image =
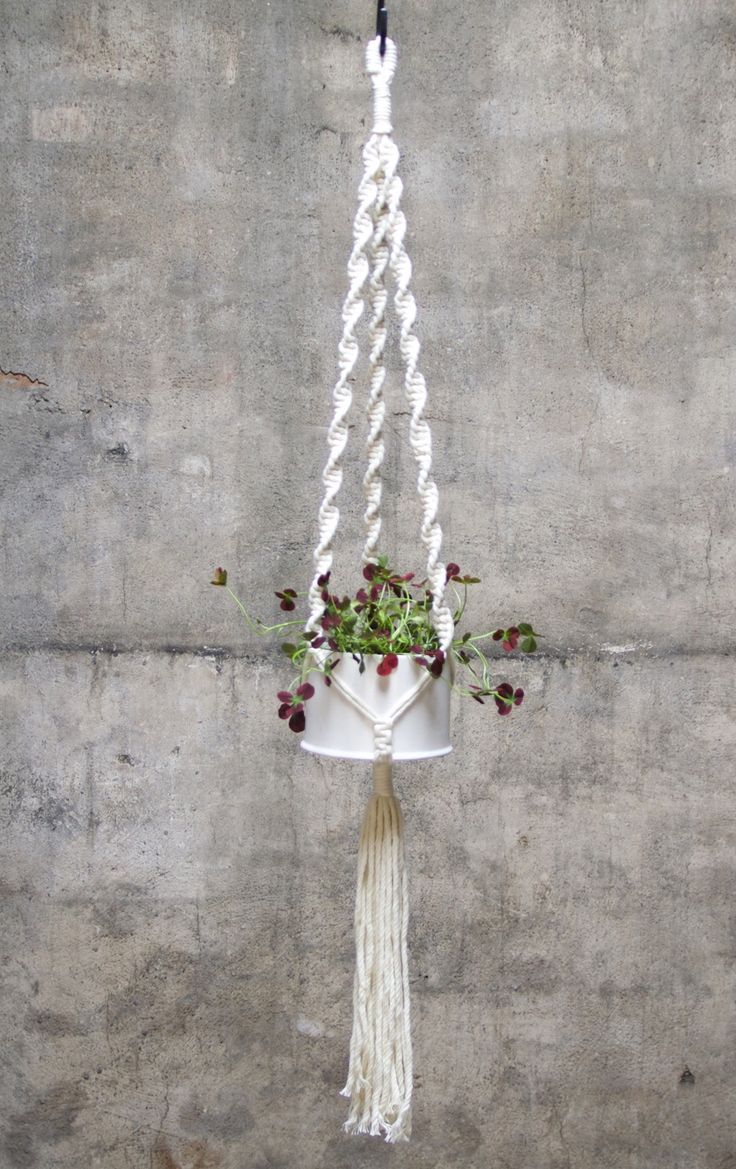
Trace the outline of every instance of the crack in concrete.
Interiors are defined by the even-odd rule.
[[[441,416],[429,413],[423,413],[422,416],[426,421],[435,421],[453,425],[457,425],[457,419],[450,420]],[[413,412],[409,410],[396,410],[391,412],[393,417],[413,417]]]
[[[566,1163],[566,1169],[570,1169],[571,1164],[570,1157],[570,1151],[565,1138],[563,1128],[563,1119],[560,1113],[558,1106],[555,1101],[552,1105],[552,1116],[557,1126],[560,1144]]]
[[[198,895],[195,899],[195,935],[197,943],[198,955],[201,962],[202,959],[203,951],[201,931],[200,908],[199,898]]]
[[[356,42],[360,43],[362,39],[359,35],[352,30],[337,25],[327,26],[320,24],[319,27],[321,32],[328,36],[335,37],[344,42]]]
[[[581,292],[580,309],[581,329],[587,351],[595,369],[598,383],[593,410],[580,442],[580,454],[578,462],[578,473],[582,472],[582,466],[591,432],[598,419],[601,402],[601,395],[600,384],[602,376],[601,369],[591,343],[586,320],[587,294],[587,283],[585,267],[581,255],[577,255],[581,279]]]
[[[581,327],[586,347],[591,358],[597,367],[597,362],[594,354],[592,348],[586,322],[587,289],[586,274],[584,265],[582,260],[582,256],[578,255],[578,260],[581,279],[581,302],[580,307],[581,323]]]
[[[711,558],[713,535],[713,528],[711,520],[709,516],[708,521],[708,535],[706,543],[704,556],[706,571],[706,589],[711,589],[713,584]]]
[[[169,1154],[165,1142],[162,1142],[162,1137],[169,1135],[164,1127],[168,1113],[169,1106],[168,1093],[168,1081],[165,1076],[161,1078],[164,1080],[164,1112],[161,1113],[161,1117],[158,1129],[154,1129],[156,1135],[154,1145],[151,1151],[151,1169],[160,1162],[160,1153]]]
[[[33,407],[39,411],[54,414],[66,414],[66,410],[58,401],[50,399],[48,396],[41,392],[34,392],[31,396]]]
[[[43,387],[48,388],[48,383],[36,378],[34,378],[24,372],[19,372],[0,368],[0,384],[10,384],[23,387]]]

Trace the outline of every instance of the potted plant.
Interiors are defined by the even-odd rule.
[[[480,579],[462,572],[456,562],[445,565],[447,587],[452,589],[455,633],[448,652],[442,651],[431,617],[432,596],[425,580],[416,580],[413,573],[396,573],[383,555],[363,567],[363,581],[352,596],[330,592],[330,571],[319,578],[324,611],[317,630],[304,630],[304,621],[296,616],[269,624],[252,614],[230,586],[226,569],[217,568],[210,583],[227,591],[250,628],[259,635],[277,635],[293,670],[287,686],[276,694],[278,715],[292,731],[303,736],[302,747],[314,753],[343,758],[371,759],[374,755],[373,726],[360,715],[361,703],[378,718],[394,712],[403,695],[426,679],[420,696],[399,715],[394,714],[393,758],[397,760],[429,757],[449,753],[450,692],[490,706],[503,717],[523,702],[523,690],[495,677],[495,663],[490,656],[495,643],[505,653],[535,651],[539,635],[529,623],[522,622],[480,633],[460,629],[467,605],[468,589]],[[284,614],[295,613],[304,594],[286,586],[274,593]]]

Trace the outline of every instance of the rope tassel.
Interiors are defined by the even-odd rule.
[[[348,1079],[342,1094],[351,1098],[350,1112],[344,1126],[346,1132],[384,1135],[389,1143],[409,1138],[411,1127],[412,1066],[407,941],[408,917],[408,887],[405,863],[403,820],[399,802],[393,791],[390,758],[374,761],[374,790],[365,811],[360,838],[355,916],[356,964],[353,1001],[353,1026]]]

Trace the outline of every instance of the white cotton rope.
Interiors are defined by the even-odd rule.
[[[359,205],[353,226],[353,246],[348,263],[349,289],[342,308],[343,332],[339,345],[339,376],[333,392],[334,414],[328,433],[329,456],[322,476],[325,492],[319,512],[319,538],[314,554],[314,577],[309,591],[310,615],[305,630],[316,631],[325,608],[319,578],[332,567],[332,543],[340,518],[335,500],[343,480],[342,459],[348,437],[347,416],[353,401],[349,381],[360,353],[354,331],[364,307],[364,291],[367,280],[371,317],[369,324],[371,380],[367,409],[369,429],[367,443],[368,466],[364,479],[366,539],[363,554],[363,563],[374,561],[381,527],[381,469],[384,457],[383,424],[386,409],[383,401],[386,293],[383,279],[388,265],[396,283],[394,302],[401,325],[400,348],[404,370],[404,390],[410,409],[409,440],[418,468],[417,488],[422,508],[421,537],[427,553],[427,575],[432,595],[431,617],[441,648],[447,653],[454,633],[451,609],[444,605],[445,567],[441,560],[442,530],[437,518],[439,493],[432,476],[432,435],[424,414],[427,396],[425,379],[418,368],[420,344],[413,330],[417,310],[415,299],[409,288],[413,268],[404,244],[406,220],[400,206],[403,185],[397,173],[399,151],[392,138],[390,84],[396,69],[397,55],[395,43],[386,37],[384,57],[380,52],[380,37],[375,37],[366,47],[366,68],[373,86],[374,116],[372,132],[363,150],[364,173],[359,188]]]
[[[386,375],[384,357],[386,338],[385,312],[388,296],[385,285],[384,276],[389,263],[390,253],[386,238],[389,222],[386,200],[386,178],[380,171],[380,152],[374,150],[377,192],[373,212],[373,233],[370,246],[371,266],[369,285],[369,304],[371,311],[369,326],[370,352],[370,391],[366,409],[368,421],[367,454],[368,465],[363,483],[366,506],[364,516],[366,539],[362,558],[364,564],[374,562],[380,537],[382,488],[381,472],[384,456],[383,426],[385,415],[385,404],[383,398],[383,385]],[[375,135],[370,141],[375,144],[379,141]]]
[[[349,381],[359,355],[359,349],[354,330],[364,308],[362,293],[369,269],[366,251],[373,234],[373,221],[369,211],[375,200],[376,186],[371,174],[371,142],[364,149],[364,175],[359,187],[359,206],[353,224],[353,247],[348,262],[349,288],[342,307],[343,332],[338,346],[339,358],[339,377],[333,391],[334,414],[327,435],[329,454],[322,477],[325,490],[318,517],[319,537],[314,553],[315,572],[309,592],[310,616],[306,626],[307,631],[316,630],[325,608],[319,578],[332,568],[332,541],[339,522],[339,510],[334,501],[342,483],[342,457],[348,438],[347,416],[353,401]]]
[[[353,998],[353,1028],[351,1040],[349,1073],[343,1094],[350,1097],[350,1111],[344,1126],[347,1132],[381,1135],[390,1143],[408,1139],[411,1131],[411,1098],[413,1073],[410,1024],[407,935],[409,911],[408,885],[405,861],[403,820],[399,802],[393,793],[390,760],[380,760],[374,764],[374,792],[366,808],[360,838],[355,912],[356,964]]]
[[[392,138],[390,85],[397,62],[396,45],[386,37],[383,57],[378,36],[366,46],[366,67],[373,87],[374,115],[372,131],[363,151],[364,174],[359,187],[359,206],[353,225],[353,246],[348,263],[349,288],[342,309],[343,331],[339,346],[339,376],[333,392],[334,415],[327,435],[329,454],[323,473],[324,496],[319,511],[319,538],[314,554],[314,576],[309,593],[310,613],[305,630],[317,631],[326,607],[320,578],[332,568],[332,545],[340,515],[335,499],[343,482],[342,460],[348,436],[347,417],[352,404],[351,381],[359,354],[355,328],[363,310],[367,284],[370,384],[366,408],[368,427],[366,443],[367,467],[363,480],[365,540],[362,563],[376,563],[381,528],[384,398],[387,291],[384,277],[390,272],[396,285],[394,303],[400,324],[400,349],[404,372],[404,389],[410,412],[409,440],[418,469],[417,489],[422,509],[421,538],[427,553],[427,579],[432,598],[430,616],[441,648],[447,653],[455,631],[451,611],[444,603],[445,567],[440,559],[442,532],[438,519],[438,491],[432,476],[432,435],[424,415],[427,399],[426,383],[418,367],[420,344],[413,330],[417,307],[409,286],[413,269],[404,244],[406,221],[400,206],[403,185],[397,174],[399,151]],[[392,745],[394,724],[434,679],[422,669],[388,714],[378,717],[340,676],[339,669],[332,676],[332,684],[372,723],[374,735],[373,793],[367,805],[360,836],[355,913],[356,963],[353,996],[353,1020],[348,1077],[342,1094],[351,1097],[346,1131],[384,1136],[389,1143],[408,1139],[411,1129],[412,1061],[407,940],[409,909],[402,812],[392,784]],[[311,651],[319,665],[331,655],[326,648]]]
[[[406,220],[400,206],[403,184],[396,172],[399,156],[398,147],[386,136],[381,142],[380,151],[383,162],[389,208],[389,223],[390,267],[397,286],[394,301],[401,324],[400,348],[405,372],[405,393],[411,412],[409,428],[410,442],[419,471],[417,487],[423,510],[421,537],[427,551],[427,573],[433,597],[431,615],[442,648],[447,653],[454,634],[454,625],[451,611],[443,602],[446,581],[445,567],[439,558],[442,541],[442,531],[437,518],[439,494],[431,473],[432,461],[431,430],[424,416],[427,394],[425,379],[418,368],[420,342],[412,330],[416,317],[416,301],[409,288],[412,266],[404,244]]]

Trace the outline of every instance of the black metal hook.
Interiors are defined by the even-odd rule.
[[[385,5],[385,0],[378,0],[377,13],[376,36],[380,38],[380,55],[382,59],[385,55],[386,41],[388,29],[388,11]]]

